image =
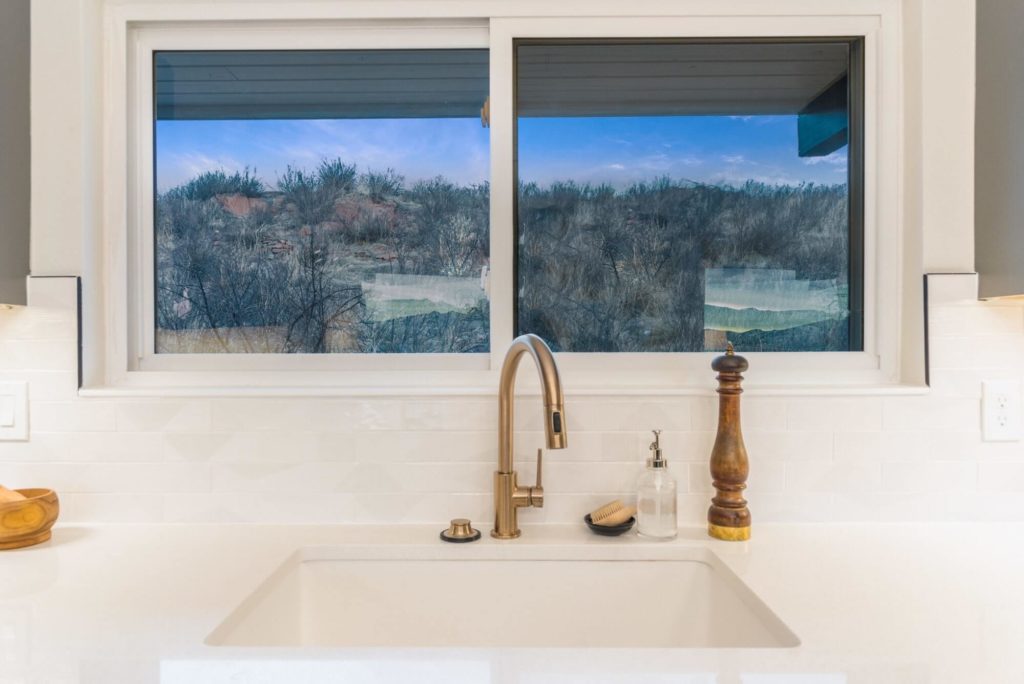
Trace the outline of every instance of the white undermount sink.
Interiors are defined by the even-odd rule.
[[[298,647],[621,647],[700,648],[785,647],[798,646],[799,639],[712,551],[698,546],[572,548],[482,543],[466,548],[439,544],[435,547],[308,547],[295,552],[252,593],[210,634],[205,643],[216,646]]]

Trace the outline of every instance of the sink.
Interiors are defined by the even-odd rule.
[[[242,647],[567,647],[748,648],[797,646],[800,640],[713,552],[701,546],[562,547],[489,545],[485,543],[468,547],[440,546],[406,547],[307,547],[294,553],[235,608],[207,638],[207,645]]]

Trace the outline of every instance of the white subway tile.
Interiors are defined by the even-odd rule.
[[[879,491],[882,480],[882,471],[881,460],[865,459],[858,461],[796,461],[786,463],[785,476],[785,491],[790,492],[864,492]]]
[[[448,463],[398,463],[378,461],[374,462],[361,462],[354,465],[348,476],[339,483],[339,491],[357,494],[380,494],[403,493],[415,496],[422,493],[453,494],[493,494],[493,482],[494,464],[470,462]],[[524,485],[532,482],[532,476],[519,469],[519,480]]]
[[[0,339],[0,371],[77,371],[77,348],[72,340]]]
[[[268,496],[263,492],[242,493],[170,494],[163,497],[164,521],[171,523],[249,523],[272,524],[339,524],[356,522],[357,509],[350,497],[340,494],[304,493],[285,493],[275,496]]]
[[[124,432],[198,432],[210,430],[212,426],[210,402],[202,400],[157,400],[149,401],[116,402],[116,420],[117,430]]]
[[[27,464],[19,463],[2,466],[10,487],[49,487],[61,493],[92,493],[155,494],[160,493],[210,491],[210,474],[207,467],[190,464],[150,463],[37,463]]]
[[[822,430],[826,429],[849,430],[880,430],[882,426],[882,399],[870,397],[845,398],[841,399],[826,397],[810,399],[793,399],[788,402],[786,427],[792,430],[804,430],[809,429]]]
[[[940,432],[936,431],[930,432],[924,437],[925,451],[925,457],[931,460],[949,461],[954,460],[962,460],[975,458],[979,447],[983,444],[978,426],[973,426],[973,428],[961,431]]]
[[[984,462],[1002,460],[1020,461],[1024,460],[1024,442],[982,442],[980,437],[971,444],[971,455],[980,461]]]
[[[240,437],[230,433],[160,433],[161,441],[160,452],[164,460],[173,461],[201,462],[218,461],[231,461],[225,455],[228,450],[228,444]],[[240,450],[242,460],[260,460],[244,450]],[[263,439],[253,440],[263,446],[267,446],[268,435],[259,435]]]
[[[107,401],[78,400],[63,402],[31,401],[29,420],[32,432],[94,432],[113,431],[116,427],[116,403]]]
[[[24,307],[16,307],[12,309],[0,309],[0,339],[46,340],[77,340],[76,317],[74,311],[55,309],[32,309]]]
[[[750,490],[745,493],[751,513],[754,529],[761,523],[782,523],[827,522],[832,520],[831,494],[818,492],[797,492],[775,493]]]
[[[783,397],[761,397],[744,395],[741,401],[741,428],[745,431],[775,431],[787,429],[787,399]],[[693,429],[713,432],[717,430],[719,410],[719,397],[715,396],[693,397],[691,400],[693,407],[692,417]]]
[[[867,460],[895,460],[899,461],[920,460],[931,458],[949,458],[944,449],[934,449],[930,446],[936,439],[937,433],[926,431],[907,431],[868,432],[835,432],[835,461],[840,462],[859,462]],[[959,433],[941,433],[942,436],[949,436],[952,445],[959,439]]]
[[[33,446],[31,442],[25,441],[10,442],[4,441],[0,441],[0,464],[11,462],[32,462]],[[4,484],[3,479],[3,471],[0,469],[0,484]]]
[[[353,435],[347,440],[347,444],[341,444],[333,435],[321,435],[321,449],[326,453],[347,447],[353,460],[377,462],[426,462],[449,461],[483,462],[497,466],[497,431],[415,431],[390,431],[360,432]]]
[[[44,401],[64,401],[77,399],[78,381],[76,371],[16,371],[16,372],[3,372],[4,379],[13,381],[20,380],[28,383],[30,399]]]
[[[595,431],[600,432],[621,430],[638,431],[653,429],[659,429],[667,431],[681,431],[690,430],[692,425],[691,416],[694,409],[694,403],[689,397],[671,401],[582,401],[566,408],[567,422],[571,434],[573,430]]]
[[[202,464],[180,463],[93,463],[86,465],[75,464],[80,470],[74,485],[74,491],[81,492],[110,493],[151,493],[206,492],[211,491],[211,479],[209,467]]]
[[[978,273],[938,273],[927,275],[928,304],[930,308],[953,304],[973,306],[977,304],[978,290]]]
[[[744,433],[744,440],[748,455],[753,460],[832,460],[834,435],[831,431],[793,431],[769,432],[751,431]]]
[[[147,494],[118,494],[72,493],[62,494],[58,492],[61,507],[60,522],[105,523],[138,524],[143,523],[164,523],[163,510],[163,498],[157,495]],[[58,528],[54,535],[60,535],[62,531]]]
[[[945,369],[976,369],[988,366],[997,377],[1009,372],[1019,374],[1024,366],[1024,352],[1022,348],[1020,336],[1002,335],[963,335],[963,330],[960,337],[940,337],[932,339],[929,346],[929,360],[932,368],[939,372]]]
[[[216,492],[264,492],[272,496],[275,492],[287,493],[323,493],[349,491],[348,486],[354,479],[355,464],[340,462],[307,462],[286,463],[256,462],[215,463],[211,465],[212,475],[212,489]]]
[[[983,461],[978,464],[978,490],[984,492],[1024,492],[1024,462],[987,462]]]
[[[930,396],[919,396],[891,397],[883,400],[883,427],[887,430],[966,430],[977,428],[980,423],[980,402],[974,399],[963,398],[935,397]]]
[[[1024,308],[1019,304],[976,301],[972,304],[948,306],[934,306],[929,308],[928,316],[929,330],[932,340],[942,337],[951,336],[955,337],[970,334],[1024,335]]]
[[[888,492],[933,492],[938,493],[975,491],[978,481],[978,465],[973,461],[968,460],[948,461],[930,461],[902,462],[896,461],[883,463],[883,483],[882,490]]]
[[[707,513],[710,506],[711,499],[710,495],[699,493],[682,493],[678,496],[677,507],[677,522],[680,527],[690,527],[694,526],[705,527],[707,523]]]
[[[762,460],[750,463],[750,471],[747,482],[749,490],[756,490],[760,492],[782,492],[787,490],[785,476],[786,464],[781,461]],[[689,489],[691,493],[710,494],[714,493],[710,469],[710,462],[688,464],[689,480]]]
[[[643,474],[645,466],[641,463],[615,463],[595,462],[586,464],[554,462],[550,458],[544,465],[544,490],[553,494],[564,493],[596,493],[635,492],[639,477]],[[688,490],[688,471],[684,468],[672,468],[672,474],[676,477],[678,490],[684,492]],[[519,479],[521,483],[529,484],[534,481],[535,466],[525,463],[520,471]]]
[[[938,369],[932,368],[930,375],[930,386],[932,394],[939,397],[960,397],[976,399],[981,399],[982,383],[984,379],[991,377],[992,369],[980,368],[962,368],[954,369],[950,368]]]
[[[929,493],[837,493],[833,495],[834,520],[838,522],[913,522],[943,520],[946,516],[944,502],[941,496]]]
[[[57,433],[35,433],[32,437],[32,460],[36,462],[63,462],[86,463],[117,462],[156,462],[164,460],[165,456],[163,449],[164,434],[152,433],[55,432]]]
[[[78,299],[78,278],[70,276],[47,277],[43,276],[29,277],[27,284],[27,299],[30,311],[55,309],[60,310],[77,311]]]
[[[471,431],[482,430],[497,430],[498,412],[497,401],[437,399],[435,400],[410,400],[401,404],[400,414],[396,418],[396,429],[428,431],[447,430]]]
[[[491,528],[490,518],[493,514],[493,494],[453,494],[349,494],[345,496],[353,509],[351,519],[345,522],[361,524],[372,523],[402,523],[406,524],[423,523],[438,524],[438,533],[454,517],[468,517],[484,533]],[[520,513],[520,523],[544,522],[543,515],[544,509],[529,509]],[[436,539],[436,535],[430,535],[431,543]]]
[[[983,522],[1024,522],[1024,492],[1016,491],[1014,492],[1002,492],[994,496],[992,492],[968,492],[945,495],[946,519],[954,521]]]

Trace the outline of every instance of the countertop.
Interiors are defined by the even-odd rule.
[[[699,528],[682,529],[678,539],[660,544],[703,545],[715,552],[803,641],[799,647],[774,649],[317,649],[212,647],[202,642],[228,613],[299,547],[322,545],[395,545],[411,553],[441,544],[433,526],[57,525],[51,542],[32,548],[0,553],[0,683],[271,682],[309,683],[328,682],[616,683],[663,682],[702,684],[821,684],[1024,683],[1024,525],[963,524],[889,525],[756,525],[751,542],[731,543],[709,540]],[[606,539],[593,536],[583,526],[527,525],[520,540],[499,542],[486,537],[476,544],[558,545],[563,549],[607,543],[640,549],[646,543],[635,537]],[[629,629],[608,615],[608,628]],[[452,553],[468,553],[451,544]]]

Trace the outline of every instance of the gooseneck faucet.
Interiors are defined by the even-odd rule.
[[[561,449],[567,447],[567,441],[562,389],[557,367],[550,349],[540,337],[532,334],[525,334],[513,340],[505,358],[501,371],[499,393],[499,465],[494,477],[495,497],[495,525],[490,535],[498,539],[511,539],[519,537],[521,533],[517,524],[517,508],[522,507],[543,507],[542,468],[542,449],[538,449],[536,486],[519,488],[513,464],[513,435],[515,382],[520,360],[524,354],[529,354],[538,369],[543,396],[546,440],[548,449]]]

